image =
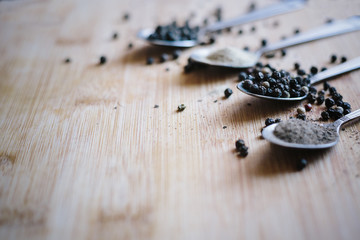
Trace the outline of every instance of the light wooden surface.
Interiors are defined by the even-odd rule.
[[[0,1],[0,239],[309,239],[360,239],[360,122],[354,123],[341,132],[341,140],[337,146],[326,151],[315,152],[293,151],[274,147],[259,137],[266,117],[280,117],[284,119],[294,115],[297,105],[274,103],[251,98],[235,89],[237,72],[210,68],[186,75],[181,72],[192,49],[185,50],[179,60],[145,66],[146,56],[157,56],[168,50],[151,46],[135,38],[136,30],[174,19],[183,20],[192,12],[196,13],[194,21],[198,21],[211,14],[217,6],[222,5],[225,19],[245,12],[250,1],[167,1],[163,0],[143,1],[93,1],[87,0],[41,1]],[[360,13],[360,3],[356,0],[313,0],[304,10],[242,26],[245,34],[237,36],[238,27],[218,38],[217,46],[231,45],[256,49],[264,36],[273,43],[285,35],[289,36],[297,26],[303,31],[322,24],[328,17],[343,18]],[[350,59],[360,55],[360,31],[288,49],[287,57],[267,60],[275,66],[289,71],[297,60],[306,70],[312,65],[331,67],[328,61],[330,54],[346,55]],[[360,70],[340,77],[331,82],[355,109],[360,108]],[[249,147],[249,156],[240,159],[234,151],[234,143],[237,138],[243,138]],[[294,171],[295,162],[303,156],[311,163],[301,172]],[[102,67],[95,64],[102,53],[108,57],[108,63]],[[223,100],[223,90],[230,86],[235,93],[228,99]],[[308,118],[318,118],[322,106],[308,114]],[[175,111],[180,103],[186,104],[186,111],[179,113]],[[114,41],[110,39],[114,30],[119,32],[119,39]],[[125,12],[130,12],[130,21],[123,21],[122,17]],[[72,64],[62,63],[67,56],[72,58]],[[248,33],[253,24],[257,27],[256,33]],[[129,42],[134,42],[134,49],[126,49]],[[264,1],[257,5],[264,6],[275,1]],[[272,27],[275,20],[279,21],[279,28]]]

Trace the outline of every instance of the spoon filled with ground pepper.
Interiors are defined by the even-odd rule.
[[[360,30],[360,16],[355,16],[341,20],[337,20],[306,32],[297,34],[295,36],[285,39],[273,44],[264,46],[255,52],[252,52],[235,48],[230,48],[228,47],[223,49],[205,48],[199,49],[192,53],[190,57],[192,61],[208,65],[215,66],[233,68],[248,68],[253,67],[263,54],[272,53],[278,50],[308,42],[329,37]]]
[[[303,76],[293,76],[289,73],[283,70],[279,71],[274,70],[270,73],[264,73],[261,71],[255,70],[252,75],[243,74],[245,79],[236,86],[241,91],[251,96],[270,100],[283,101],[299,101],[305,99],[309,92],[309,87],[324,80],[334,77],[341,74],[355,70],[360,68],[360,57],[348,61],[309,77]]]
[[[200,28],[199,26],[194,27],[190,27],[188,23],[183,26],[179,26],[175,23],[169,24],[170,25],[159,26],[155,29],[143,29],[138,32],[137,36],[141,39],[145,40],[154,45],[176,47],[192,47],[200,44],[206,35],[228,28],[238,25],[258,20],[293,11],[298,10],[304,7],[306,0],[289,0],[287,1],[282,1],[264,8],[252,11],[251,12],[237,18],[212,24],[212,25]]]
[[[339,133],[340,127],[344,124],[348,122],[356,119],[360,117],[360,109],[352,112],[332,123],[322,125],[302,120],[296,119],[292,119],[282,122],[273,124],[268,126],[264,128],[262,132],[262,136],[267,140],[274,144],[281,146],[290,148],[309,149],[322,149],[329,148],[337,144],[339,137]]]

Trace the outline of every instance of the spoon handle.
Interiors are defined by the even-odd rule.
[[[217,23],[205,28],[204,31],[205,33],[214,32],[230,27],[238,25],[265,18],[281,14],[300,9],[301,8],[305,5],[306,1],[307,0],[287,0],[289,1],[284,1],[280,3],[271,5],[268,7],[262,9],[256,10],[247,14],[234,19]]]
[[[355,16],[342,20],[338,20],[331,23],[328,23],[323,26],[317,28],[304,33],[301,33],[294,36],[273,44],[269,45],[258,50],[261,55],[265,53],[270,52],[288,47],[316,40],[329,37],[346,33],[360,30],[360,16]]]
[[[358,118],[360,117],[360,109],[358,109],[344,116],[333,123],[334,125],[339,127],[345,123]]]
[[[314,84],[322,81],[329,78],[348,72],[355,70],[360,68],[360,57],[357,57],[357,58],[350,60],[344,63],[338,65],[329,69],[319,73],[311,77],[311,84]]]

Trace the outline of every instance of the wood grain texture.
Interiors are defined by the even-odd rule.
[[[144,64],[147,56],[159,57],[161,53],[171,50],[150,46],[134,37],[140,28],[168,22],[172,19],[184,20],[194,11],[196,22],[211,14],[217,6],[222,5],[225,19],[245,12],[251,1],[184,0],[180,1],[154,0],[150,1],[80,0],[55,0],[0,1],[0,239],[295,239],[360,239],[360,122],[350,124],[341,134],[341,140],[336,147],[325,151],[294,151],[275,147],[260,138],[260,131],[267,117],[287,118],[294,115],[297,104],[281,104],[254,99],[235,90],[237,71],[207,68],[190,74],[183,74],[183,67],[194,48],[185,50],[179,60],[148,66]],[[273,43],[285,35],[289,37],[297,26],[303,31],[322,24],[328,17],[345,18],[359,13],[360,2],[356,0],[314,0],[303,10],[242,26],[218,38],[217,46],[231,45],[256,49],[264,37]],[[261,59],[279,68],[290,70],[296,60],[307,70],[313,65],[330,67],[329,56],[333,53],[353,58],[360,54],[360,31],[291,48],[285,58]],[[355,109],[360,108],[360,71],[341,76],[331,82]],[[242,137],[249,147],[249,156],[240,159],[234,150],[234,141]],[[309,166],[301,172],[294,171],[295,161],[302,157],[309,159]],[[223,99],[223,91],[230,86],[235,93],[228,99]],[[99,55],[107,55],[108,63],[102,66],[97,65]],[[307,114],[309,118],[317,119],[323,106]],[[181,102],[188,106],[181,114],[175,111]],[[119,40],[111,40],[113,31],[119,31]],[[131,13],[129,21],[122,20],[125,12]],[[259,1],[259,7],[276,1]],[[63,64],[65,57],[71,57],[71,64]],[[254,33],[248,32],[253,24],[258,30]],[[245,33],[240,36],[236,32],[241,28]],[[133,49],[128,49],[128,42],[134,43]],[[280,27],[272,26],[276,19]]]

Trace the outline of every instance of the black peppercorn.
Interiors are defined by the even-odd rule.
[[[129,13],[125,13],[123,16],[124,21],[125,20],[128,20],[130,18],[130,14]]]
[[[306,119],[306,115],[304,114],[297,114],[297,118],[296,116],[297,119],[304,120],[305,121]]]
[[[280,123],[282,120],[280,118],[276,118],[275,121],[275,123]]]
[[[323,111],[321,114],[322,119],[325,121],[327,121],[330,117],[329,113],[327,111]]]
[[[300,29],[298,28],[297,27],[294,31],[294,34],[299,34],[300,33]]]
[[[164,62],[168,60],[169,58],[168,54],[164,53],[162,54],[161,54],[160,58],[160,62]]]
[[[172,55],[173,57],[173,59],[178,59],[181,54],[181,51],[179,50],[175,50]]]
[[[134,48],[133,47],[133,43],[129,43],[128,45],[128,49]]]
[[[240,29],[239,31],[238,29],[238,33],[240,36],[243,32],[244,31]]]
[[[327,98],[325,101],[325,106],[328,108],[333,107],[331,106],[335,105],[335,101],[331,98]]]
[[[287,53],[285,49],[281,49],[281,55],[282,57],[286,56],[286,52]]]
[[[248,75],[244,72],[240,72],[238,76],[239,81],[243,81],[247,79],[248,77]]]
[[[300,68],[300,64],[296,62],[294,64],[294,69],[297,70]]]
[[[150,57],[148,57],[146,61],[146,64],[149,65],[153,64],[154,62],[154,58]]]
[[[107,62],[107,58],[105,56],[101,56],[99,60],[99,64],[102,65],[106,63]]]
[[[299,172],[300,171],[304,169],[307,165],[307,160],[305,159],[300,159],[297,163],[296,168]]]
[[[179,106],[178,104],[178,110],[179,112],[183,111],[186,107],[184,104],[180,104]]]
[[[341,63],[343,63],[347,61],[347,59],[344,55],[342,58],[341,56]]]
[[[343,114],[346,115],[350,113],[352,111],[349,109],[344,109],[344,110]]]
[[[263,47],[267,45],[267,40],[266,39],[262,39],[261,42],[261,46]]]
[[[71,61],[71,59],[69,58],[67,58],[63,61],[66,63],[70,63]]]
[[[309,87],[309,92],[313,94],[316,94],[317,92],[316,88],[312,86]]]
[[[114,32],[112,36],[112,40],[113,38],[114,40],[118,38],[118,33],[116,32]]]
[[[330,84],[329,83],[325,81],[323,84],[323,87],[326,92],[330,87]]]
[[[267,118],[265,121],[265,125],[268,126],[275,123],[274,119],[271,118]]]
[[[310,103],[314,103],[316,99],[316,96],[315,95],[310,93],[311,94],[308,94],[307,98],[309,102]]]
[[[332,56],[331,54],[330,61],[331,63],[335,63],[337,59],[337,57],[334,53]]]
[[[329,89],[330,95],[332,95],[337,92],[336,88],[334,87],[330,87]]]
[[[226,88],[228,89],[225,89],[224,94],[226,98],[230,97],[233,93],[233,92],[230,88]]]
[[[320,71],[322,72],[327,70],[327,68],[326,67],[322,67]]]
[[[246,46],[242,49],[245,51],[249,51],[249,47],[247,46]]]
[[[313,65],[310,69],[311,74],[315,74],[314,75],[318,73],[318,69],[314,66]]]
[[[244,140],[240,139],[238,139],[235,143],[236,149],[238,149],[238,150],[243,146],[245,146],[245,144]]]
[[[344,99],[342,98],[344,97],[340,94],[336,92],[333,94],[332,93],[332,98],[336,101]]]
[[[252,26],[250,30],[252,31],[250,32],[255,32],[256,31],[256,27],[254,26]]]
[[[347,102],[343,102],[343,104],[341,106],[344,110],[349,109],[351,109],[351,105]]]
[[[297,72],[297,74],[302,76],[306,74],[306,72],[302,69],[298,69]]]

